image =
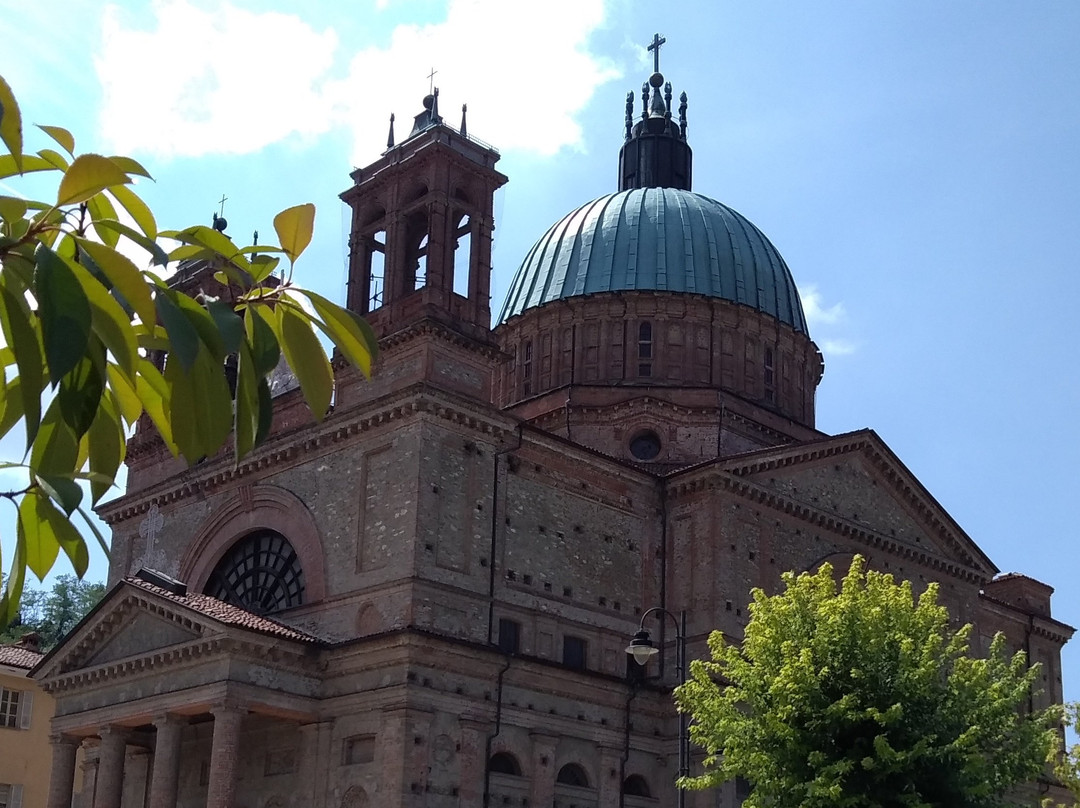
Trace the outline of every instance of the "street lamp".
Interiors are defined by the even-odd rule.
[[[649,632],[645,627],[645,621],[648,616],[654,613],[665,615],[674,622],[676,633],[676,667],[680,684],[685,684],[687,675],[686,654],[686,611],[681,611],[678,616],[663,607],[656,606],[646,610],[642,616],[639,628],[632,639],[626,651],[638,664],[644,666],[652,656],[656,655],[661,651],[653,642]],[[679,712],[679,779],[689,777],[689,744],[688,719],[685,713]],[[678,789],[678,808],[685,808],[685,790],[681,785]]]

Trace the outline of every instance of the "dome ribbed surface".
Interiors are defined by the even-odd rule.
[[[646,188],[618,192],[591,201],[556,222],[532,248],[513,279],[498,322],[558,299],[622,290],[657,291],[697,294],[745,305],[772,316],[801,333],[809,335],[800,299],[789,269],[780,254],[759,229],[739,213],[717,201],[689,191],[666,188]]]

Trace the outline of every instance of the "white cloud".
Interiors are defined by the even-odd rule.
[[[822,350],[826,357],[848,355],[855,353],[857,349],[857,345],[855,343],[845,339],[833,339],[825,338],[822,343]]]
[[[808,323],[811,328],[824,325],[835,325],[846,318],[846,312],[842,302],[838,302],[830,306],[825,306],[821,294],[815,285],[811,285],[799,290],[800,296]]]
[[[842,330],[847,321],[847,314],[842,301],[827,305],[824,301],[823,297],[816,285],[809,285],[798,290],[811,335],[816,335],[816,340],[827,358],[849,355],[858,351],[858,343],[846,337],[834,334],[838,330]],[[822,336],[821,331],[832,332]]]
[[[210,13],[184,0],[154,0],[154,27],[143,30],[130,25],[116,6],[107,6],[97,71],[104,90],[103,131],[110,144],[122,152],[151,152],[162,156],[252,152],[291,136],[315,136],[335,126],[346,126],[353,134],[352,163],[366,164],[385,148],[389,112],[397,113],[397,139],[406,137],[426,87],[422,77],[434,64],[440,93],[440,111],[451,126],[459,125],[462,102],[469,105],[469,130],[505,149],[520,149],[549,154],[580,142],[581,130],[575,118],[599,85],[620,75],[612,63],[587,51],[587,38],[603,21],[603,0],[556,0],[528,5],[497,0],[451,0],[444,21],[425,25],[398,25],[383,45],[349,53],[331,30],[318,32],[296,15],[248,12],[223,1]],[[333,71],[335,56],[348,60],[344,71]]]
[[[273,12],[255,13],[224,3],[211,12],[200,9],[185,0],[157,0],[153,5],[156,26],[147,31],[128,27],[118,6],[106,5],[102,29],[102,49],[94,64],[103,89],[102,133],[111,146],[124,153],[149,152],[164,156],[253,152],[295,133],[306,135],[318,134],[329,126],[324,102],[314,90],[329,68],[338,42],[333,31],[316,32],[297,16]]]

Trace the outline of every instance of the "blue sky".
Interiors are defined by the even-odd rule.
[[[399,137],[419,105],[434,66],[443,115],[456,125],[462,103],[469,103],[469,132],[499,147],[510,182],[498,199],[493,310],[532,242],[568,210],[614,189],[625,92],[639,89],[651,68],[643,48],[656,30],[667,36],[661,67],[677,92],[688,91],[695,189],[740,210],[767,233],[791,266],[827,366],[818,397],[819,428],[832,433],[872,426],[1004,571],[1022,571],[1056,586],[1055,613],[1066,622],[1080,624],[1074,500],[1080,493],[1080,382],[1078,378],[1080,214],[1079,4],[1072,0],[892,0],[798,3],[769,0],[650,4],[628,0],[551,0],[547,2],[396,0],[344,4],[322,0],[305,3],[172,1],[112,3],[66,0],[61,23],[54,5],[0,0],[0,71],[14,87],[28,121],[66,125],[84,149],[130,153],[147,164],[157,181],[140,187],[165,227],[207,222],[221,195],[234,237],[270,231],[274,212],[307,200],[318,205],[316,239],[296,271],[300,282],[341,300],[344,291],[346,220],[336,195],[347,187],[349,169],[375,159],[385,143],[389,113],[397,113]],[[1066,653],[1066,676],[1076,679],[1079,642]]]

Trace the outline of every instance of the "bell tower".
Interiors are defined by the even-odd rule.
[[[446,124],[439,112],[439,89],[433,87],[405,140],[395,144],[393,115],[386,150],[377,161],[350,174],[355,184],[340,196],[352,210],[347,307],[367,318],[380,340],[384,367],[400,381],[433,381],[459,388],[479,372],[484,378],[466,390],[490,401],[490,369],[478,367],[479,354],[486,354],[485,367],[498,351],[491,333],[490,286],[494,194],[508,179],[494,168],[500,156],[494,148],[468,135],[464,105],[460,130]],[[427,354],[413,374],[391,365],[416,352]],[[463,376],[450,369],[463,362],[471,366]],[[384,387],[377,373],[372,386]]]

